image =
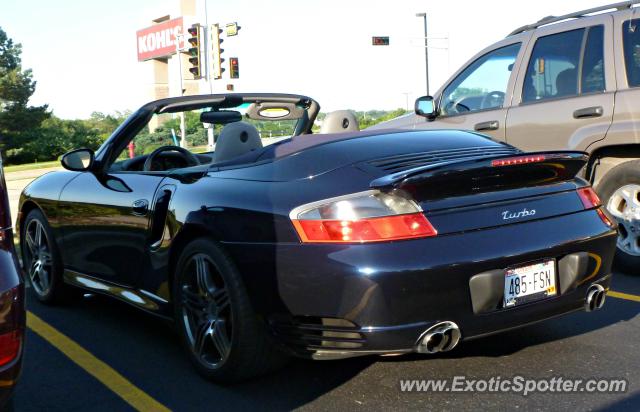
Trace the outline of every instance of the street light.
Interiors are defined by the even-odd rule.
[[[428,52],[427,29],[427,14],[425,13],[416,13],[416,17],[422,17],[424,21],[424,30],[425,52],[425,61],[426,83],[426,87],[427,95],[429,95],[429,73]]]

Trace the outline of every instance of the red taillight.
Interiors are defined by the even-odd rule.
[[[585,187],[577,190],[579,196],[582,202],[585,209],[589,209],[601,206],[601,202],[598,196],[595,192],[591,187]]]
[[[544,155],[523,155],[525,156],[520,156],[493,160],[491,164],[493,167],[506,166],[517,165],[522,164],[542,162],[546,159]]]
[[[395,191],[389,192],[383,192],[376,190],[367,191],[340,196],[306,204],[297,207],[290,212],[290,217],[295,229],[303,243],[358,243],[390,241],[434,236],[438,233],[425,216],[420,206],[402,192]]]
[[[433,236],[437,234],[436,230],[422,213],[413,213],[411,214],[366,218],[355,220],[292,220],[295,228],[303,242],[326,243],[361,243],[408,239]]]
[[[595,192],[591,187],[585,187],[577,190],[577,192],[583,205],[585,209],[590,209],[597,208],[596,211],[601,220],[609,227],[613,227],[615,225],[608,216],[604,212],[600,206],[602,205],[600,200],[598,196]]]
[[[0,294],[0,366],[10,363],[19,355],[22,344],[24,323],[24,290],[22,285],[18,286]]]
[[[8,251],[13,251],[14,247],[13,242],[13,234],[11,229],[10,228],[8,229],[0,230],[0,249]]]
[[[599,208],[596,210],[600,218],[606,225],[610,227],[614,227],[614,224],[604,212],[601,208]]]
[[[21,347],[22,343],[22,330],[15,330],[0,335],[0,366],[6,365],[11,362],[17,357],[20,352]]]

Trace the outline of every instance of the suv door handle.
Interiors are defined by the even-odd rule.
[[[148,211],[149,203],[146,199],[140,199],[133,202],[132,209],[132,214],[140,216],[142,216],[146,215]]]
[[[590,107],[579,109],[573,112],[573,117],[576,119],[580,119],[596,117],[600,117],[603,115],[604,111],[602,106],[593,106],[595,107]]]
[[[485,131],[498,130],[499,128],[499,122],[495,120],[494,121],[490,121],[478,123],[474,126],[474,130],[477,131]]]

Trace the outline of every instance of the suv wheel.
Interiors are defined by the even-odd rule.
[[[610,170],[602,179],[597,186],[597,190],[607,210],[616,220],[619,225],[619,231],[614,264],[625,272],[631,274],[640,274],[640,161],[636,160],[623,163]]]

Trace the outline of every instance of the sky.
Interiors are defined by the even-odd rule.
[[[238,36],[227,40],[225,55],[239,57],[241,78],[235,84],[238,92],[276,92],[305,94],[319,101],[323,111],[346,109],[358,110],[412,108],[414,99],[426,93],[423,19],[415,13],[427,12],[428,18],[430,90],[432,94],[462,65],[481,50],[504,37],[514,29],[549,15],[559,15],[604,4],[607,0],[541,0],[535,1],[461,0],[455,1],[405,0],[197,0],[199,18],[204,25],[206,4],[208,24],[236,22],[242,27]],[[136,58],[136,30],[149,26],[151,20],[176,10],[177,0],[112,0],[99,2],[94,0],[0,0],[0,26],[10,37],[23,46],[23,68],[31,68],[38,86],[30,104],[48,104],[55,115],[64,118],[87,118],[94,110],[105,113],[135,109],[148,101],[149,71]],[[390,46],[371,46],[371,36],[390,36]],[[220,80],[212,83],[214,92],[224,92],[226,81]]]

